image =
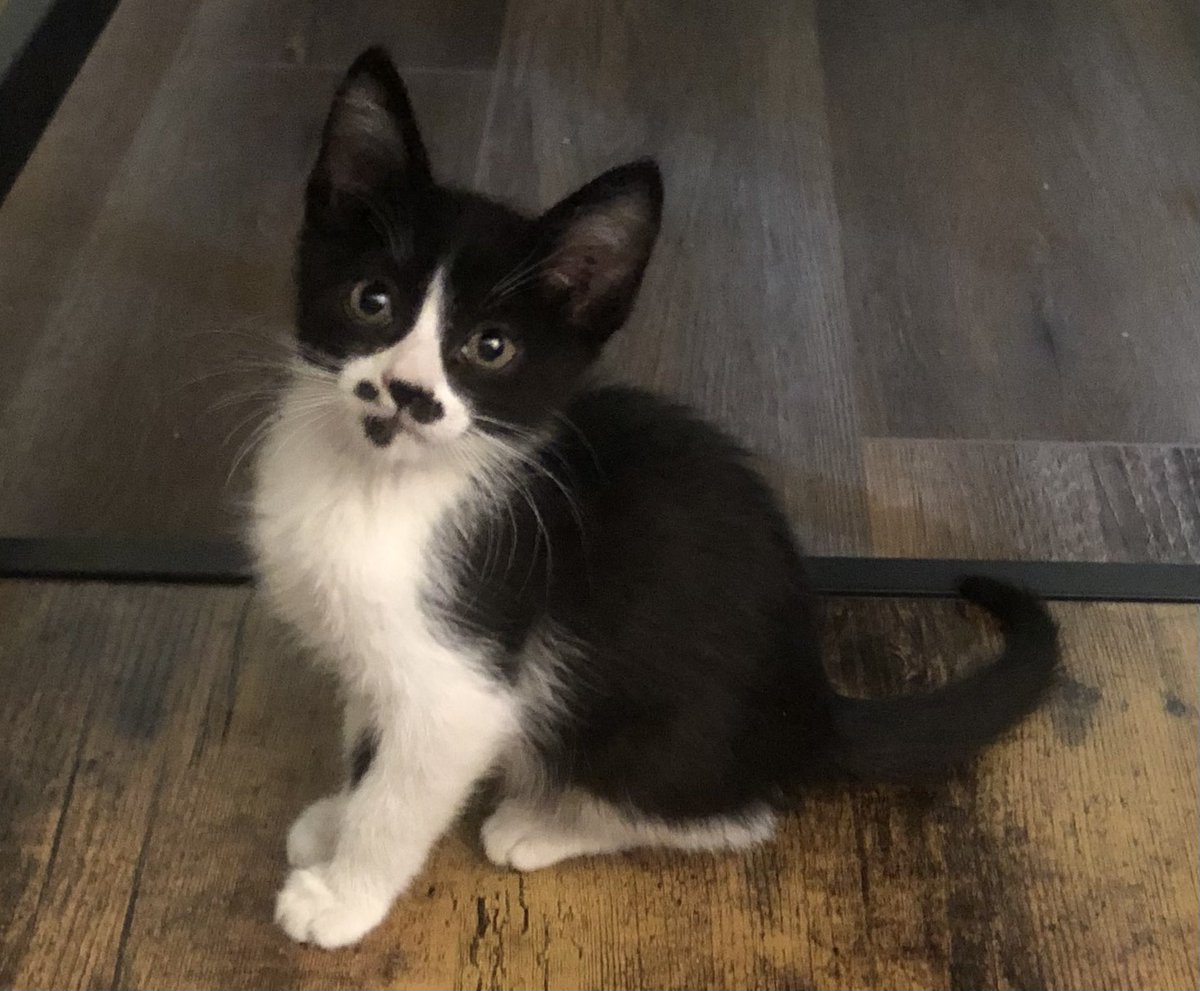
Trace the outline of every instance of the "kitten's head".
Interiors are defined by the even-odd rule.
[[[337,390],[355,439],[385,457],[407,460],[474,433],[534,430],[547,423],[630,311],[658,230],[662,195],[661,177],[655,164],[643,160],[607,172],[534,219],[478,196],[446,188],[435,181],[403,83],[385,52],[374,48],[356,59],[336,95],[324,129],[320,156],[309,180],[298,267],[298,334],[302,358],[323,371],[307,378]]]

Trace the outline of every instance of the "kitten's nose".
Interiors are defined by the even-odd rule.
[[[441,403],[426,389],[398,380],[387,381],[387,389],[399,410],[407,410],[417,423],[427,425],[435,422],[443,417],[444,409]]]

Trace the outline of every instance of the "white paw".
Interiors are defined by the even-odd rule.
[[[275,920],[293,940],[329,949],[346,946],[356,942],[383,919],[389,907],[388,900],[358,895],[352,898],[339,893],[330,884],[324,868],[293,870],[277,897]]]
[[[288,862],[291,866],[303,868],[329,862],[333,857],[339,832],[345,797],[339,794],[321,798],[306,808],[294,822],[288,832],[286,845]]]
[[[482,825],[480,834],[485,853],[493,864],[526,872],[546,867],[579,854],[578,846],[571,837],[560,830],[553,821],[529,806],[510,800],[504,800]]]

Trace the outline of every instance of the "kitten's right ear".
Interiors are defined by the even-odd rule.
[[[323,130],[321,150],[308,184],[309,210],[328,210],[347,200],[369,196],[389,186],[400,184],[414,190],[432,182],[429,162],[405,86],[385,49],[374,47],[361,54],[351,66],[337,92]]]

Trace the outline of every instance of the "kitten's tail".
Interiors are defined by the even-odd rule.
[[[1033,710],[1053,681],[1059,654],[1057,626],[1042,603],[1031,593],[990,578],[972,577],[963,580],[958,588],[965,599],[984,608],[1000,622],[1005,643],[1001,656],[987,667],[935,691],[917,695],[868,700],[836,696],[833,713],[837,741],[832,759],[841,770],[863,780],[911,781],[927,778],[963,762]]]

